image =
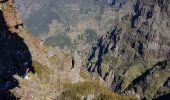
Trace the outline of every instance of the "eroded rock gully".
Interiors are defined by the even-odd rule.
[[[169,0],[136,0],[132,8],[133,10],[131,16],[127,17],[123,17],[121,21],[117,24],[113,30],[106,35],[101,38],[96,45],[92,47],[87,63],[87,67],[88,71],[92,73],[95,72],[99,74],[113,90],[122,93],[129,93],[141,98],[142,99],[151,99],[156,98],[160,96],[165,95],[170,93],[169,88],[166,84],[169,78],[170,74],[170,45],[169,47],[170,34],[169,19],[170,7],[169,9],[170,4]],[[127,28],[123,27],[122,28],[122,24],[126,25]]]
[[[114,27],[104,35],[100,37],[95,45],[91,49],[87,57],[86,61],[81,61],[75,66],[81,66],[81,62],[84,62],[87,69],[90,73],[96,73],[105,80],[106,83],[113,91],[121,93],[130,94],[135,96],[141,99],[158,99],[162,97],[168,96],[170,92],[169,86],[170,68],[170,29],[170,7],[169,0],[135,0],[135,1],[132,7],[129,7],[132,9],[131,13],[125,14],[120,20],[113,23]],[[7,53],[10,59],[8,60],[11,64],[15,64],[15,61],[20,62],[18,67],[23,65],[25,61],[31,63],[31,58],[27,46],[28,46],[32,56],[32,59],[37,61],[44,65],[56,67],[58,63],[48,60],[49,55],[44,50],[46,49],[37,38],[23,31],[22,22],[18,14],[9,12],[7,7],[2,17],[2,22],[7,24],[1,24],[1,35],[2,45],[10,45],[10,40],[16,41],[17,45],[19,41],[19,43],[24,46],[15,47],[15,42],[13,47],[6,46],[6,48],[1,49],[4,55]],[[10,58],[11,52],[12,54],[16,50],[18,55],[23,56],[17,50],[25,53],[23,59],[18,59],[14,57]],[[74,77],[76,73],[76,69],[73,69],[74,73],[70,74],[62,74],[59,76],[69,75]],[[8,6],[15,7],[13,4],[13,0],[9,0]],[[50,53],[50,58],[57,53]],[[125,2],[124,6],[128,6],[129,2]],[[13,75],[19,72],[15,72],[10,74]],[[63,66],[68,66],[71,64],[69,63]],[[0,0],[1,3],[7,0]],[[24,40],[21,38],[18,36],[24,37]],[[74,58],[75,63],[78,62]],[[1,65],[5,65],[3,61]],[[11,33],[10,34],[2,34],[5,33]],[[3,16],[7,18],[3,19]],[[20,33],[19,30],[22,30]],[[114,4],[114,0],[112,3]],[[18,32],[17,34],[14,32]],[[118,9],[121,10],[121,8]]]

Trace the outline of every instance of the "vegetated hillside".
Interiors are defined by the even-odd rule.
[[[119,9],[119,4],[122,3],[122,6],[125,1],[126,0],[116,0],[115,3],[112,3],[112,1],[104,0],[85,0],[87,1],[81,0],[57,0],[47,0],[49,1],[43,0],[25,0],[19,1],[21,0],[16,0],[17,7],[22,13],[24,21],[28,28],[35,34],[42,34],[46,32],[49,32],[49,28],[48,25],[52,23],[53,20],[57,20],[60,23],[64,24],[64,26],[70,29],[71,27],[77,24],[82,21],[86,21],[90,19],[99,22],[102,16],[105,12],[110,13],[113,11],[111,10],[115,10],[115,11]],[[113,8],[109,8],[112,6],[113,6]],[[64,30],[67,31],[69,30]]]
[[[17,1],[18,9],[24,14],[25,7],[30,7],[30,12],[23,17],[27,27],[34,33],[41,33],[46,32],[43,34],[39,34],[40,37],[43,43],[54,47],[58,47],[57,50],[59,51],[64,49],[64,51],[71,52],[70,58],[70,62],[76,62],[77,69],[80,66],[84,66],[90,73],[95,74],[97,73],[113,91],[120,93],[133,95],[139,98],[144,99],[154,99],[165,96],[169,95],[170,93],[169,79],[170,75],[170,31],[170,1],[168,0],[121,0],[113,0],[109,1],[99,0],[89,0],[76,2],[73,0],[66,2],[68,0],[58,1],[51,3],[52,1],[47,2],[43,1],[35,1],[38,8],[34,10],[34,2],[30,2],[28,6],[22,5]],[[75,69],[76,72],[82,72],[79,70]],[[70,74],[75,77],[75,74]],[[27,1],[23,1],[24,4]],[[52,61],[56,61],[54,58]],[[75,66],[69,67],[71,68]],[[30,21],[35,20],[32,22]],[[42,32],[38,31],[41,30]]]
[[[127,0],[117,0],[114,2],[106,0],[85,0],[87,1],[81,0],[47,0],[49,1],[43,0],[22,0],[20,3],[20,0],[16,0],[16,2],[18,10],[22,12],[23,18],[24,23],[27,27],[33,34],[38,35],[45,44],[55,47],[64,48],[68,51],[71,52],[76,51],[74,50],[80,51],[83,53],[82,51],[90,48],[97,38],[106,32],[112,27],[113,27],[113,21],[118,19],[119,15],[114,13],[120,10],[120,9],[126,9],[127,8],[122,8],[126,1]],[[120,12],[120,13],[125,11],[121,10]],[[83,45],[82,49],[80,46]]]
[[[170,74],[170,28],[169,23],[170,25],[170,1],[166,0],[137,0],[132,7],[133,9],[132,14],[128,14],[121,18],[121,21],[110,31],[105,35],[100,38],[96,44],[92,48],[88,58],[87,57],[86,66],[89,72],[93,73],[94,72],[98,73],[114,91],[121,93],[128,93],[140,96],[142,100],[143,99],[153,99],[165,95],[169,95],[170,91],[169,80]]]
[[[1,0],[0,3],[1,10],[0,11],[0,23],[1,21],[0,28],[0,50],[2,54],[0,58],[0,100],[14,100],[18,99],[25,100],[25,99],[32,100],[55,100],[53,99],[61,100],[65,100],[96,99],[101,99],[105,98],[109,100],[110,99],[131,99],[129,100],[135,99],[134,97],[123,95],[118,94],[113,92],[104,85],[102,80],[98,76],[94,74],[90,75],[81,65],[81,60],[79,55],[75,51],[74,58],[66,51],[62,49],[57,49],[43,45],[38,38],[34,36],[24,27],[22,22],[21,22],[19,14],[16,10],[16,8],[14,0]],[[21,77],[25,77],[26,72],[26,68],[30,68],[33,67],[34,71],[27,74],[30,79],[24,79]]]

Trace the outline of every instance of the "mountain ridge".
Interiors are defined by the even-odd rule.
[[[30,73],[29,74],[31,81],[16,77],[21,88],[16,88],[12,91],[17,97],[40,99],[48,98],[53,99],[71,98],[76,99],[95,99],[95,95],[100,99],[110,99],[115,97],[114,92],[120,93],[116,95],[118,99],[121,95],[124,99],[131,99],[132,96],[138,99],[148,100],[153,99],[160,99],[164,96],[168,96],[170,93],[169,79],[170,63],[170,40],[170,26],[169,28],[170,22],[170,7],[169,9],[170,2],[167,0],[134,0],[133,2],[121,0],[115,0],[115,3],[104,0],[98,0],[83,2],[84,4],[91,2],[96,2],[98,7],[101,2],[107,3],[101,5],[106,7],[104,13],[98,14],[102,16],[100,21],[97,21],[92,14],[93,10],[98,11],[92,8],[91,9],[86,9],[86,5],[82,8],[82,13],[86,15],[85,19],[90,19],[87,21],[76,21],[79,23],[75,25],[70,20],[71,24],[70,30],[67,26],[54,17],[52,24],[45,20],[52,20],[53,19],[45,19],[49,16],[44,16],[39,18],[40,21],[45,22],[46,26],[39,26],[38,30],[44,27],[50,29],[50,32],[35,36],[31,34],[32,31],[28,24],[32,25],[31,27],[35,28],[36,24],[41,24],[29,22],[26,26],[31,32],[28,32],[26,28],[22,24],[17,14],[11,19],[14,23],[10,21],[11,14],[7,11],[12,7],[16,8],[15,6],[8,6],[6,10],[4,16],[8,25],[10,30],[18,33],[18,35],[24,38],[24,41],[29,48],[32,58],[33,65],[36,74]],[[36,0],[32,2],[29,1],[25,3],[30,2],[29,9],[32,9],[33,3],[36,2],[34,6],[38,9],[43,5]],[[25,1],[20,2],[16,0],[18,10],[24,15],[23,11],[25,5],[21,6]],[[103,86],[97,84],[107,85],[111,90],[103,92],[99,89],[103,89]],[[62,20],[68,21],[66,17],[70,16],[70,13],[65,14]],[[50,5],[50,2],[41,1],[46,5],[44,9]],[[91,87],[94,91],[98,86],[99,91],[90,92],[89,87]],[[70,5],[66,7],[75,8],[69,10],[77,10],[77,7]],[[26,14],[26,16],[22,17],[24,21],[30,16]],[[61,14],[64,13],[62,6],[56,6],[62,9]],[[33,13],[37,14],[41,12],[37,10]],[[33,16],[36,21],[38,15]],[[42,14],[46,14],[46,10],[44,10]],[[28,96],[29,92],[33,98]],[[83,91],[81,87],[85,88],[83,93]],[[65,1],[59,3],[64,4]],[[60,15],[59,11],[56,15]],[[9,3],[14,0],[9,0]],[[77,95],[76,96],[77,92],[81,94]],[[40,91],[36,90],[38,87]],[[51,92],[52,89],[55,92]],[[96,95],[91,94],[96,93]],[[129,97],[123,95],[128,95]]]
[[[103,98],[103,96],[109,98],[122,98],[135,99],[129,96],[121,95],[114,93],[103,84],[102,80],[98,76],[94,74],[89,76],[89,73],[84,69],[86,68],[81,67],[81,62],[79,56],[75,51],[74,55],[74,59],[69,53],[64,50],[46,46],[42,44],[39,38],[31,34],[26,28],[20,20],[19,14],[16,8],[14,0],[10,0],[4,1],[1,2],[2,8],[2,16],[0,17],[5,22],[1,25],[5,25],[7,30],[11,32],[8,34],[12,35],[16,34],[17,36],[21,38],[22,42],[27,46],[29,51],[31,55],[31,63],[28,67],[33,67],[35,72],[31,72],[27,73],[24,70],[24,74],[26,74],[27,78],[24,75],[23,78],[18,76],[16,73],[10,76],[18,83],[14,88],[10,86],[14,84],[6,82],[0,80],[0,88],[4,88],[9,85],[11,88],[6,90],[0,90],[0,99],[7,99],[11,100],[22,99],[58,99],[60,100],[73,98],[71,99],[92,98],[92,99],[99,98]],[[4,32],[5,28],[0,27],[1,33],[3,35],[6,33]],[[22,45],[16,44],[11,45],[18,48],[22,47]],[[24,54],[18,58],[27,56]],[[11,67],[7,66],[4,68],[7,69]],[[72,62],[72,61],[75,61],[74,66]],[[14,66],[18,71],[17,67],[19,66]],[[19,61],[17,64],[24,60]],[[11,42],[15,42],[12,39]],[[13,38],[17,40],[14,36]],[[13,94],[11,98],[11,93]],[[4,47],[0,45],[2,48]],[[20,66],[23,67],[25,66]],[[1,75],[1,70],[0,73]]]

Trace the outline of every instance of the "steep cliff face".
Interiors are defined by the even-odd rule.
[[[33,72],[36,71],[36,73],[45,75],[44,74],[47,70],[48,72],[49,73],[45,73],[50,76],[50,73],[52,73],[52,69],[58,71],[59,68],[57,66],[61,65],[56,63],[60,60],[64,61],[64,64],[62,64],[63,70],[64,73],[65,69],[69,68],[70,65],[68,61],[72,59],[64,56],[67,54],[61,51],[53,53],[54,50],[43,45],[41,45],[40,40],[36,37],[30,34],[23,25],[19,14],[16,9],[15,3],[13,0],[9,0],[5,1],[1,1],[0,4],[1,9],[0,12],[0,49],[1,54],[0,61],[0,99],[4,100],[5,99],[15,99],[15,97],[10,97],[10,93],[8,91],[12,89],[13,89],[13,91],[17,90],[15,88],[22,85],[19,81],[18,79],[14,78],[14,75],[16,75],[24,78],[28,71],[29,70]],[[69,77],[63,73],[63,79],[69,80]],[[58,54],[58,61],[56,55],[56,54],[62,52],[61,54]],[[23,95],[20,92],[19,95]],[[35,83],[37,83],[36,80]],[[22,80],[24,79],[19,79]]]
[[[13,75],[17,75],[21,77],[25,77],[26,73],[27,73],[27,69],[32,69],[32,64],[31,55],[26,44],[24,43],[23,38],[22,38],[15,32],[10,31],[10,28],[12,31],[12,27],[14,30],[16,26],[16,29],[20,24],[21,23],[17,23],[18,20],[17,19],[13,19],[15,14],[15,12],[10,13],[8,8],[7,10],[6,8],[7,6],[0,4],[1,8],[0,13],[0,56],[1,54],[0,59],[0,99],[4,100],[5,99],[15,99],[15,97],[9,94],[8,90],[15,88],[17,85],[18,87],[18,82],[13,76]],[[5,3],[7,2],[4,0],[5,1],[0,1],[0,3]],[[10,2],[7,3],[9,4],[7,5],[12,6]],[[15,21],[16,23],[12,23],[11,21]],[[7,12],[9,13],[6,13]]]
[[[57,100],[70,99],[94,99],[111,98],[134,99],[134,98],[114,93],[110,90],[102,83],[103,81],[98,76],[94,74],[90,76],[88,72],[81,66],[82,62],[80,57],[76,51],[73,56],[73,57],[66,51],[62,49],[57,49],[43,45],[39,39],[31,34],[23,25],[22,21],[21,21],[19,13],[17,12],[14,0],[1,0],[0,3],[0,46],[0,54],[1,52],[0,61],[0,99],[5,100],[26,99],[33,100],[31,99],[43,100],[48,99],[52,100],[57,99]],[[33,72],[28,73],[28,69]],[[27,77],[24,76],[27,75]]]
[[[122,96],[122,99],[131,99],[128,97],[115,94],[100,84],[105,83],[112,90],[121,94],[132,95],[140,99],[157,99],[170,94],[170,44],[170,0],[93,0],[86,0],[88,1],[81,0],[77,2],[74,0],[62,0],[64,1],[46,0],[24,0],[22,1],[16,0],[17,8],[21,11],[25,24],[31,31],[36,33],[50,31],[45,34],[39,35],[40,39],[32,35],[23,25],[13,0],[1,0],[2,6],[2,12],[0,18],[3,18],[0,27],[0,39],[3,49],[0,49],[5,57],[7,53],[10,61],[6,60],[11,65],[17,61],[18,66],[23,66],[24,62],[30,61],[35,70],[35,74],[29,73],[28,75],[32,80],[26,80],[15,76],[16,87],[19,83],[20,88],[17,87],[11,90],[15,95],[17,97],[23,99],[61,99],[65,98],[82,99],[99,99],[108,98],[108,99]],[[24,55],[29,55],[24,57],[27,59],[18,59],[12,56],[16,50],[26,51]],[[15,72],[11,74],[5,73],[9,75],[11,77],[18,72]],[[62,9],[61,4],[63,4],[66,9]],[[9,48],[10,42],[14,47]],[[48,47],[43,44],[50,45],[54,47]],[[3,67],[4,63],[1,63],[0,67]],[[55,15],[50,17],[45,15]],[[14,42],[9,41],[16,41],[17,47]],[[0,61],[4,62],[3,57]],[[22,58],[21,54],[18,58]],[[38,17],[40,13],[42,16]],[[11,34],[6,36],[7,33]],[[65,4],[66,1],[69,4]],[[53,6],[57,5],[56,8]]]
[[[113,30],[109,32],[104,36],[99,39],[97,44],[92,49],[87,61],[87,68],[89,72],[97,72],[105,80],[108,85],[112,87],[113,90],[121,93],[126,92],[126,93],[139,94],[142,99],[149,99],[170,93],[169,88],[165,85],[169,78],[170,60],[169,56],[170,54],[170,47],[169,45],[170,41],[169,12],[169,0],[137,0],[132,9],[133,10],[131,14],[128,14],[122,17],[120,22],[116,24]]]

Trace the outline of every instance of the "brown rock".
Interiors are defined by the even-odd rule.
[[[12,19],[7,21],[7,25],[10,27],[15,27],[17,24],[15,20]]]
[[[15,5],[14,0],[7,0],[8,2],[7,1],[8,5],[13,6]]]
[[[3,11],[3,14],[5,18],[5,20],[10,30],[11,28],[13,31],[16,27],[17,25],[17,28],[19,24],[20,25],[23,23],[21,19],[20,15],[17,11],[16,8],[14,1],[15,0],[6,0],[8,1],[4,4],[6,4]]]
[[[17,24],[19,25],[23,23],[22,20],[17,20]]]

